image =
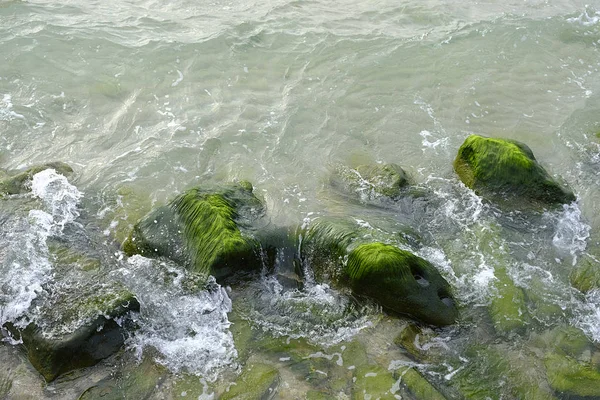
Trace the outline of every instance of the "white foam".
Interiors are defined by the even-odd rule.
[[[227,313],[231,311],[231,302],[225,289],[218,285],[213,278],[209,278],[209,290],[201,290],[198,284],[186,284],[199,277],[174,265],[137,256],[128,259],[128,267],[116,272],[121,280],[134,292],[142,305],[140,313],[133,318],[139,326],[135,336],[130,339],[129,346],[134,349],[139,357],[150,348],[155,349],[159,354],[156,360],[174,372],[184,371],[212,380],[216,379],[219,370],[234,363],[237,357]]]
[[[66,224],[72,222],[80,215],[77,209],[77,205],[82,195],[77,188],[69,183],[66,177],[58,173],[53,169],[47,169],[34,175],[32,180],[31,187],[33,195],[41,199],[46,207],[52,215],[53,221],[59,231],[54,233],[60,233]]]
[[[587,9],[577,17],[569,18],[567,20],[568,22],[575,23],[579,24],[583,26],[592,26],[597,24],[600,20],[600,12],[597,11],[592,13],[589,9],[585,8]]]
[[[27,313],[34,299],[44,292],[45,285],[52,280],[52,266],[49,260],[49,253],[46,241],[51,235],[60,235],[65,224],[72,221],[79,215],[76,208],[81,193],[62,176],[58,174],[53,170],[46,170],[34,175],[32,185],[33,194],[43,200],[44,210],[36,209],[29,211],[27,220],[23,221],[24,227],[21,232],[7,232],[9,239],[10,262],[4,267],[0,266],[0,286],[2,290],[0,294],[0,326],[9,320],[22,326],[28,323]]]
[[[332,289],[328,285],[306,282],[304,290],[283,288],[274,277],[266,277],[251,284],[248,289],[248,296],[252,296],[247,303],[248,308],[245,312],[245,318],[254,325],[259,327],[275,336],[285,336],[296,339],[304,338],[313,343],[327,347],[350,339],[363,329],[372,325],[367,309],[357,312],[348,297]]]
[[[579,207],[576,203],[572,203],[563,205],[563,210],[558,216],[558,220],[555,234],[552,241],[554,246],[565,255],[567,254],[571,256],[572,265],[576,264],[578,255],[586,249],[586,241],[589,237],[591,227],[583,221],[581,211]]]
[[[585,302],[581,305],[573,322],[575,326],[579,327],[590,339],[597,343],[600,343],[600,291],[598,288],[587,293],[585,297]]]
[[[9,94],[4,94],[0,103],[0,120],[9,121],[9,122],[15,119],[26,119],[23,115],[16,113],[13,109],[12,96]]]

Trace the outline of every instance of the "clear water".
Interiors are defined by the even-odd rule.
[[[194,397],[214,398],[213,382],[227,381],[250,360],[274,362],[282,369],[279,398],[302,398],[310,388],[303,378],[257,347],[245,355],[235,343],[236,327],[251,324],[255,334],[309,342],[335,365],[349,342],[357,339],[367,348],[371,362],[394,371],[412,362],[391,342],[406,321],[390,319],[373,305],[357,306],[344,294],[324,284],[309,285],[304,291],[285,290],[267,277],[232,290],[217,285],[211,292],[193,290],[181,282],[191,279],[177,265],[161,265],[139,258],[126,259],[114,245],[143,213],[187,188],[206,181],[250,180],[266,203],[272,220],[279,224],[303,224],[321,215],[346,214],[377,227],[410,224],[424,240],[417,253],[433,262],[453,286],[462,310],[458,326],[441,332],[427,345],[444,356],[443,363],[421,363],[416,367],[433,381],[452,389],[457,372],[482,365],[482,360],[467,354],[468,343],[493,343],[514,363],[520,353],[537,367],[545,350],[535,338],[562,326],[578,326],[596,346],[600,343],[600,292],[593,291],[584,296],[569,285],[569,272],[597,243],[600,233],[600,119],[600,3],[592,1],[309,1],[228,2],[162,1],[0,1],[0,168],[15,169],[55,160],[68,162],[76,171],[69,183],[56,176],[36,176],[32,195],[39,203],[33,212],[2,224],[0,321],[30,318],[28,306],[58,279],[48,260],[46,239],[82,214],[101,231],[107,274],[140,294],[139,334],[132,339],[121,363],[105,364],[64,382],[42,387],[32,371],[12,380],[12,396],[76,398],[116,365],[123,369],[147,359],[165,368],[151,397],[176,396],[172,384],[184,373],[204,378]],[[521,140],[529,145],[542,165],[573,188],[578,201],[559,210],[528,218],[494,209],[458,182],[451,165],[462,140],[472,133]],[[418,185],[434,191],[432,204],[402,203],[391,209],[370,209],[338,199],[328,188],[328,175],[338,163],[354,166],[374,162],[395,162],[406,168]],[[495,295],[493,272],[504,266],[511,280],[531,294],[528,311],[533,321],[529,332],[508,338],[491,334],[482,316]],[[19,370],[20,358],[6,345],[1,359]],[[511,389],[497,378],[497,398],[511,398]],[[491,242],[487,233],[502,225],[502,235]]]

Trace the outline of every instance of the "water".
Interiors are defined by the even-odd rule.
[[[600,3],[592,1],[354,1],[145,1],[61,2],[0,0],[0,168],[11,170],[59,159],[72,165],[76,174],[68,181],[50,171],[35,176],[31,194],[14,198],[13,218],[2,216],[0,322],[35,319],[29,306],[62,286],[63,273],[54,269],[48,251],[49,239],[75,240],[77,225],[96,228],[95,250],[103,261],[102,274],[135,290],[143,307],[137,321],[140,330],[127,344],[126,355],[43,390],[31,372],[13,380],[13,395],[36,389],[36,397],[75,397],[111,374],[126,376],[131,366],[164,368],[151,396],[174,396],[182,375],[205,379],[202,384],[179,391],[207,398],[218,395],[220,382],[230,382],[247,363],[268,361],[280,367],[279,398],[304,398],[316,377],[286,365],[289,354],[271,354],[263,341],[272,338],[328,355],[329,379],[343,369],[336,364],[354,339],[366,347],[371,364],[401,373],[412,362],[392,341],[406,322],[388,318],[374,305],[356,304],[347,294],[322,283],[312,283],[302,290],[281,287],[267,276],[234,288],[216,284],[208,291],[193,289],[193,277],[178,267],[125,256],[116,247],[139,217],[187,188],[206,181],[251,180],[275,224],[309,224],[321,215],[349,215],[376,229],[410,225],[423,240],[415,252],[435,264],[454,289],[461,306],[461,321],[425,343],[435,361],[423,360],[415,367],[455,398],[461,372],[495,367],[488,356],[474,355],[467,343],[486,343],[514,364],[513,371],[541,370],[549,333],[570,326],[579,328],[596,347],[600,344],[600,292],[581,293],[571,287],[568,274],[581,259],[597,257],[600,216],[600,120]],[[562,209],[532,216],[502,211],[480,199],[458,181],[451,167],[459,145],[472,133],[520,140],[528,144],[548,171],[569,184],[578,200]],[[329,174],[340,164],[355,166],[378,161],[402,164],[419,186],[434,193],[429,202],[402,202],[387,208],[366,209],[339,198],[328,187]],[[507,337],[493,334],[485,313],[498,293],[494,273],[500,269],[529,295],[525,312],[530,318],[527,332]],[[497,385],[493,398],[515,398],[517,382],[544,380],[533,373],[507,384],[490,377]],[[243,327],[252,325],[250,351],[240,345]],[[3,349],[2,359],[18,370],[19,358]],[[327,389],[340,397],[348,388]]]

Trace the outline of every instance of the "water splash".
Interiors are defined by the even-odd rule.
[[[572,259],[572,265],[577,264],[577,256],[583,252],[586,248],[586,242],[590,235],[591,227],[583,221],[581,210],[576,203],[572,203],[563,205],[563,210],[558,216],[558,220],[556,226],[556,232],[552,240],[553,245],[562,253],[570,255]]]
[[[128,265],[114,272],[115,276],[124,282],[136,295],[142,306],[139,314],[132,318],[140,327],[135,336],[130,339],[129,346],[134,349],[140,359],[145,351],[151,348],[158,352],[157,362],[165,366],[175,373],[183,371],[203,377],[209,380],[215,380],[220,369],[234,364],[237,357],[227,313],[231,311],[231,301],[225,289],[216,283],[212,277],[205,283],[196,275],[182,269],[174,264],[148,259],[137,255],[128,259]]]
[[[52,266],[49,260],[49,252],[46,240],[53,235],[60,235],[65,225],[74,220],[78,216],[77,205],[82,194],[62,176],[53,169],[49,169],[34,175],[32,182],[32,192],[34,196],[41,199],[44,209],[36,209],[30,210],[27,217],[23,219],[18,218],[3,228],[8,239],[7,246],[7,261],[0,269],[0,326],[9,321],[16,322],[18,326],[25,326],[28,322],[27,313],[33,301],[45,291],[45,285],[52,280]]]

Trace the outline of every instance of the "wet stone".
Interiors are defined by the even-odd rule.
[[[122,346],[127,335],[128,322],[127,317],[129,313],[139,311],[140,305],[134,295],[122,287],[114,286],[110,288],[93,286],[85,293],[64,291],[51,300],[47,299],[44,303],[39,305],[38,314],[34,320],[22,328],[23,322],[7,323],[6,327],[13,337],[21,340],[30,362],[49,383],[60,375],[76,369],[91,366],[119,350]]]

